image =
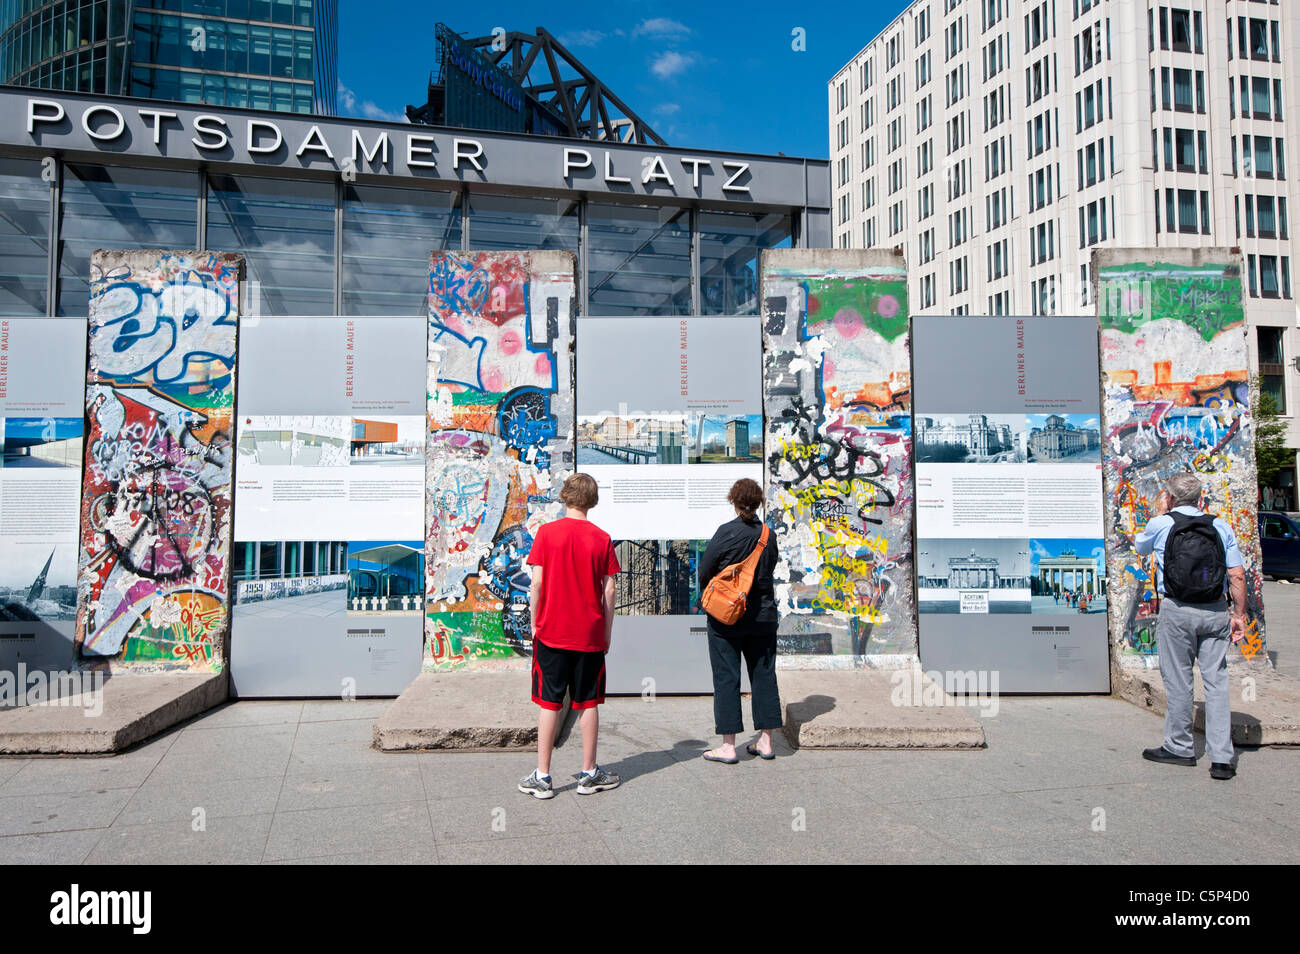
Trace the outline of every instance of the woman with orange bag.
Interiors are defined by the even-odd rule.
[[[733,764],[739,761],[735,747],[735,736],[743,730],[740,696],[740,667],[742,656],[748,671],[752,695],[752,718],[759,737],[745,748],[752,757],[773,759],[771,731],[783,725],[775,669],[777,628],[779,619],[774,597],[773,574],[777,560],[777,548],[757,512],[763,502],[763,492],[755,480],[744,478],[734,483],[727,497],[738,517],[720,526],[710,541],[698,565],[698,586],[703,594],[714,577],[757,552],[757,560],[743,614],[731,625],[707,616],[708,643],[714,683],[715,731],[724,738],[721,745],[704,753],[705,760]]]

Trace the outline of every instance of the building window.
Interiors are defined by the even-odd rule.
[[[636,315],[683,315],[691,313],[690,231],[687,210],[668,207],[654,207],[588,202],[588,283],[587,306],[590,314],[605,316]]]
[[[251,292],[249,296],[253,314],[284,315],[336,315],[334,296],[334,229],[335,207],[333,183],[223,175],[210,177],[208,191],[208,231],[206,247],[244,253]]]
[[[1275,402],[1277,413],[1286,414],[1284,338],[1285,328],[1261,326],[1257,328],[1258,361],[1261,393],[1269,395]]]
[[[411,288],[405,277],[427,268],[428,250],[457,250],[462,246],[461,212],[457,193],[348,184],[344,188],[342,251],[343,314],[350,315],[424,315],[427,311],[427,289]]]
[[[198,214],[197,174],[193,173],[164,172],[134,168],[65,164],[62,195],[57,315],[83,316],[87,313],[91,254],[97,249],[193,248],[197,238]],[[213,243],[203,247],[237,250]],[[328,287],[333,288],[332,267]]]
[[[38,160],[0,159],[0,316],[44,316],[47,312],[48,236],[51,186],[41,178],[42,166]]]
[[[757,314],[759,298],[759,257],[762,250],[791,246],[791,221],[788,215],[777,213],[743,213],[701,212],[698,216],[698,243],[700,251],[701,313],[706,315],[727,314]]]
[[[1279,289],[1277,267],[1277,257],[1270,255],[1261,255],[1259,259],[1260,265],[1260,288],[1262,297],[1269,298],[1279,298]]]

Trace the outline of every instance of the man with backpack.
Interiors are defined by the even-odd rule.
[[[1163,746],[1143,750],[1145,759],[1172,765],[1196,766],[1193,738],[1193,663],[1199,663],[1205,691],[1205,745],[1213,779],[1227,780],[1235,776],[1227,663],[1228,642],[1238,643],[1246,634],[1244,563],[1234,533],[1226,522],[1199,510],[1203,492],[1199,478],[1186,471],[1170,478],[1157,503],[1157,514],[1133,541],[1138,554],[1156,553],[1157,592],[1161,598],[1156,631],[1160,671],[1167,698]],[[1225,596],[1231,591],[1231,607]]]

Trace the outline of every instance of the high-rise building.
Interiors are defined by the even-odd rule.
[[[1125,0],[915,0],[833,77],[827,89],[836,247],[900,247],[907,257],[910,304],[914,314],[1063,314],[1092,312],[1090,261],[1096,247],[1241,247],[1252,366],[1291,423],[1288,444],[1300,448],[1300,429],[1294,425],[1296,334],[1293,244],[1289,221],[1300,164],[1300,96],[1294,68],[1300,61],[1300,16],[1293,5],[1271,0]],[[1295,473],[1284,474],[1295,506]]]
[[[0,82],[49,89],[304,113],[331,114],[336,113],[338,0],[26,0],[0,0]]]

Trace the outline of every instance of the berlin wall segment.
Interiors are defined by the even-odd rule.
[[[779,640],[784,665],[802,668],[895,667],[910,665],[918,658],[912,539],[914,501],[907,284],[900,252],[778,250],[763,252],[762,276],[767,514],[778,544],[777,592],[782,618]]]
[[[558,491],[573,467],[574,390],[572,344],[576,305],[576,258],[569,252],[438,252],[431,254],[428,282],[428,385],[426,461],[426,670],[524,668],[531,648],[529,573],[524,564],[538,526],[564,514]]]
[[[1155,515],[1156,500],[1169,476],[1189,470],[1201,478],[1207,497],[1206,510],[1225,518],[1234,529],[1245,564],[1248,624],[1246,639],[1232,652],[1229,659],[1267,664],[1261,577],[1261,556],[1256,523],[1256,474],[1240,252],[1233,250],[1125,249],[1098,251],[1095,258],[1104,392],[1103,412],[1109,618],[1113,662],[1120,668],[1154,668],[1158,661],[1155,636],[1157,602],[1154,555],[1139,556],[1131,541]]]
[[[244,261],[241,255],[203,251],[100,251],[92,256],[89,295],[89,355],[85,402],[87,426],[81,512],[76,646],[81,664],[133,671],[166,670],[223,671],[229,624],[229,558],[231,538],[232,435],[239,297]]]

